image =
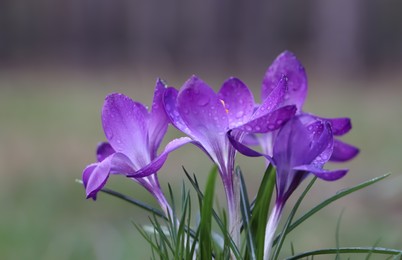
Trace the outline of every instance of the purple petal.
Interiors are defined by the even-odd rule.
[[[288,79],[288,92],[285,97],[286,101],[285,100],[284,105],[289,105],[293,104],[297,106],[299,112],[300,112],[307,94],[307,78],[304,67],[302,65],[297,59],[294,54],[288,51],[285,51],[277,57],[273,63],[268,69],[264,77],[262,87],[262,101],[270,95],[284,74]]]
[[[190,136],[192,136],[191,132],[181,117],[178,111],[177,106],[177,101],[178,91],[172,87],[169,87],[165,92],[163,101],[165,110],[172,124],[178,129],[186,134]]]
[[[237,129],[250,133],[265,133],[273,131],[279,128],[291,118],[293,117],[296,111],[296,106],[285,106],[258,118],[254,119],[247,123],[238,127]]]
[[[351,130],[352,127],[350,118],[321,118],[319,119],[325,120],[331,123],[332,131],[333,131],[333,135],[337,136],[341,136],[347,133]]]
[[[261,153],[250,148],[241,143],[234,139],[232,135],[230,130],[227,134],[229,140],[233,147],[242,154],[246,156],[253,157],[264,157],[270,161],[271,163],[275,164],[271,156]]]
[[[231,78],[224,82],[218,94],[218,98],[222,100],[226,109],[229,121],[229,128],[233,128],[238,126],[248,121],[252,114],[254,110],[254,105],[255,105],[253,96],[251,92],[248,88],[243,82],[236,78]]]
[[[309,172],[313,174],[319,178],[328,181],[334,181],[339,179],[346,175],[346,173],[349,171],[345,169],[335,170],[327,170],[315,167],[316,166],[310,165],[305,165],[301,166],[295,167],[292,169],[297,170]]]
[[[245,134],[243,138],[242,143],[246,145],[255,146],[259,145],[260,143],[256,135],[254,134]]]
[[[165,149],[158,157],[154,159],[151,163],[137,171],[133,174],[128,175],[127,177],[141,178],[157,172],[163,165],[168,157],[169,153],[175,150],[188,143],[194,143],[195,141],[188,137],[182,137],[177,139],[176,139],[168,143]]]
[[[92,164],[86,167],[83,172],[83,179],[84,185],[86,189],[87,198],[91,198],[96,199],[96,195],[98,191],[102,189],[106,182],[108,178],[110,173],[129,174],[133,174],[135,171],[132,164],[128,158],[124,154],[120,153],[115,153],[105,159],[101,163]]]
[[[338,162],[342,162],[347,161],[353,158],[359,153],[359,149],[349,144],[348,144],[336,139],[334,139],[333,151],[331,157],[330,156],[330,161]]]
[[[209,138],[209,136],[226,133],[228,126],[228,115],[221,101],[211,88],[198,78],[193,76],[186,82],[180,91],[177,101],[179,114],[180,114],[183,120],[192,133],[202,138]]]
[[[165,111],[163,104],[164,91],[166,90],[166,86],[159,78],[156,83],[156,84],[152,106],[149,122],[148,130],[149,136],[149,146],[152,158],[156,158],[157,150],[167,130],[169,119]]]
[[[116,152],[121,152],[127,155],[137,167],[140,167],[147,164],[151,161],[150,157],[150,153],[147,142],[147,129],[148,113],[146,108],[142,104],[135,102],[128,97],[122,94],[110,94],[106,99],[103,107],[102,118],[103,127],[108,141]]]
[[[296,116],[281,128],[276,138],[273,151],[274,158],[278,164],[290,167],[297,165],[311,164],[315,159],[327,149],[332,142],[332,134],[330,125],[328,122],[319,120],[314,121],[307,126],[300,121],[306,116]]]
[[[101,142],[103,143],[98,144],[97,151],[97,159],[99,163],[109,156],[114,153],[115,153],[115,151],[110,144],[106,142]]]
[[[286,76],[283,76],[280,80],[277,85],[269,94],[263,101],[262,103],[255,112],[253,116],[253,118],[259,117],[272,111],[282,104],[284,100],[285,96],[287,92],[287,82],[288,80]]]

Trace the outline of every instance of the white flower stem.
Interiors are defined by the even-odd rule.
[[[269,260],[270,258],[271,251],[273,240],[282,212],[282,205],[276,203],[272,211],[266,226],[265,234],[264,251],[264,260]]]

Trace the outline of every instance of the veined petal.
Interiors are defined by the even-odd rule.
[[[107,139],[115,151],[123,153],[128,156],[133,163],[138,167],[148,164],[150,161],[150,154],[147,142],[147,125],[149,117],[147,109],[140,103],[135,102],[128,97],[122,94],[112,94],[107,96],[102,111],[102,120],[103,126]]]
[[[284,102],[286,93],[287,93],[288,88],[287,84],[288,80],[286,76],[284,74],[280,79],[277,85],[269,94],[263,101],[262,103],[257,109],[253,115],[253,118],[259,117],[272,111],[282,104]]]
[[[223,101],[227,114],[229,121],[229,128],[234,128],[248,121],[253,113],[254,109],[254,98],[251,92],[247,86],[243,82],[236,78],[232,77],[225,81],[218,93],[218,98]]]
[[[121,153],[115,153],[104,159],[101,163],[92,164],[86,167],[83,172],[83,180],[86,191],[87,198],[91,198],[96,199],[96,195],[98,191],[102,189],[111,173],[117,173],[125,175],[129,174],[133,174],[135,171],[133,165],[128,157]]]
[[[166,113],[163,105],[163,101],[164,93],[166,89],[166,86],[162,80],[158,79],[156,84],[152,106],[149,122],[148,129],[149,146],[152,159],[156,157],[158,148],[167,130],[169,119]]]
[[[192,136],[190,129],[188,128],[186,124],[183,120],[178,111],[177,104],[177,100],[178,92],[175,88],[171,87],[168,87],[165,92],[163,101],[165,110],[172,124],[178,129],[186,134],[190,136]]]
[[[346,169],[334,170],[330,170],[322,169],[313,165],[304,165],[300,166],[297,166],[292,169],[297,170],[309,172],[313,174],[319,178],[328,181],[334,181],[339,179],[346,175],[346,173],[349,171]]]
[[[100,162],[102,161],[112,154],[116,152],[115,151],[110,144],[106,142],[101,142],[103,143],[99,143],[97,149],[96,154],[97,152],[97,158],[98,162]]]
[[[245,124],[235,128],[249,133],[265,133],[273,131],[279,128],[291,118],[293,117],[296,111],[296,106],[286,106],[278,109],[274,111],[264,115],[258,118],[253,119]]]
[[[269,96],[269,95],[277,85],[281,78],[285,75],[288,79],[288,92],[285,97],[284,105],[290,105],[292,104],[297,106],[299,112],[300,112],[307,94],[307,78],[305,70],[301,63],[297,59],[294,54],[288,51],[285,51],[278,56],[273,63],[268,69],[264,77],[262,87],[262,101]]]
[[[203,138],[207,138],[212,135],[225,134],[228,128],[228,116],[226,111],[222,102],[210,87],[201,80],[194,76],[192,76],[184,85],[180,91],[177,100],[179,114],[180,114],[183,120],[192,133]]]
[[[134,173],[127,176],[128,177],[141,178],[157,172],[163,165],[165,162],[170,152],[171,152],[188,143],[194,143],[195,141],[188,137],[183,137],[176,139],[168,143],[163,152],[149,164]]]
[[[334,139],[333,147],[333,151],[331,157],[330,156],[330,161],[338,162],[342,162],[347,161],[354,158],[359,152],[359,149],[349,144],[348,144],[336,139]]]

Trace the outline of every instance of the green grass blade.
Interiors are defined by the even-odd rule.
[[[199,240],[200,247],[201,259],[211,259],[212,253],[212,240],[211,236],[212,236],[211,232],[212,224],[212,213],[214,194],[216,178],[216,172],[211,172],[208,178],[204,194],[204,198],[201,210],[200,230],[200,242]]]
[[[339,248],[330,248],[310,251],[306,252],[287,258],[285,259],[288,260],[293,260],[306,258],[306,257],[322,255],[337,254],[338,251],[339,253],[340,254],[366,254],[371,252],[374,254],[381,254],[386,255],[397,256],[402,255],[402,250],[391,249],[387,248],[378,247],[372,248],[374,247],[343,247]]]
[[[333,202],[347,195],[364,188],[382,180],[389,176],[391,174],[385,174],[385,175],[377,177],[357,185],[351,188],[350,188],[340,191],[335,195],[329,198],[313,208],[301,217],[298,219],[289,227],[287,232],[291,232],[293,230],[302,223],[320,210],[327,206]],[[276,243],[279,238],[279,236],[274,240],[274,244]]]
[[[251,225],[251,213],[249,201],[247,191],[246,185],[244,180],[243,175],[239,167],[237,167],[235,173],[238,177],[240,181],[240,193],[241,207],[241,211],[243,219],[243,223],[244,229],[246,233],[247,251],[247,255],[248,255],[247,259],[254,260],[256,259],[256,250],[254,240],[254,235],[252,234]]]
[[[212,207],[212,215],[222,232],[224,236],[225,240],[229,242],[229,246],[232,251],[236,257],[236,259],[242,259],[241,256],[240,252],[236,245],[235,245],[228,232],[226,226],[219,217],[215,210]],[[199,200],[200,208],[202,208],[202,206],[204,199],[204,195],[200,189],[196,178],[194,174],[194,179],[191,177],[184,167],[183,168],[185,174],[194,188],[197,194]],[[217,168],[218,167],[214,166],[210,173],[211,174],[212,172],[217,173]]]
[[[275,185],[275,168],[270,164],[267,168],[265,172],[262,180],[255,200],[254,201],[254,206],[252,210],[251,227],[252,233],[255,234],[256,256],[258,260],[262,260],[264,252],[265,228],[268,218],[269,209],[271,200]]]
[[[317,178],[317,177],[314,176],[297,201],[288,217],[286,222],[283,228],[275,249],[272,260],[273,259],[277,259],[279,255],[281,249],[286,236],[289,232],[289,227],[292,221],[295,214],[304,198],[315,182]]]
[[[129,196],[127,196],[118,192],[107,188],[103,188],[102,190],[101,188],[101,192],[108,194],[121,199],[137,206],[153,214],[166,220],[167,220],[167,218],[164,213],[160,210],[156,209],[149,205],[133,198]]]

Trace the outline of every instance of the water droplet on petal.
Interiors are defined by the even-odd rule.
[[[245,113],[241,110],[236,113],[236,118],[239,118],[243,116],[244,114]]]
[[[258,126],[256,126],[255,129],[256,131],[260,131],[262,129]]]
[[[247,126],[245,127],[247,131],[251,131],[252,129],[252,127],[251,126]]]
[[[201,98],[200,96],[197,102],[197,105],[200,106],[206,106],[209,102],[209,97],[205,96],[201,96]]]

